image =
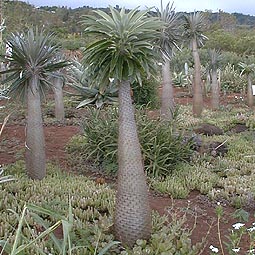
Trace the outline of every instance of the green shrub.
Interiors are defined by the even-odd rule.
[[[147,242],[144,240],[137,240],[136,244],[132,250],[125,250],[120,253],[122,255],[168,255],[172,254],[187,255],[193,255],[200,254],[203,249],[205,245],[205,239],[204,237],[200,243],[192,244],[190,237],[193,231],[187,229],[185,224],[187,219],[185,213],[182,218],[177,215],[181,212],[175,212],[171,214],[171,222],[165,217],[167,216],[160,217],[159,214],[153,214],[153,223],[152,227],[153,229],[153,233],[149,242]]]
[[[188,87],[191,83],[191,81],[188,75],[184,75],[186,74],[183,72],[178,72],[180,73],[173,72],[173,84],[177,87]]]
[[[18,225],[19,218],[16,217],[16,213],[20,214],[23,207],[29,203],[37,206],[42,207],[46,210],[52,210],[56,213],[52,216],[46,216],[40,215],[50,226],[56,222],[58,215],[66,215],[69,207],[69,198],[71,198],[71,202],[74,219],[72,232],[73,244],[75,246],[83,245],[95,247],[101,237],[97,250],[101,250],[106,244],[113,241],[113,235],[109,234],[109,228],[112,224],[111,220],[113,215],[115,192],[106,185],[98,185],[93,181],[89,180],[87,177],[62,173],[59,169],[51,165],[47,165],[47,177],[40,181],[35,181],[31,180],[24,174],[25,170],[24,162],[19,161],[15,164],[7,166],[6,174],[12,174],[17,180],[13,182],[8,182],[0,185],[0,240],[8,240],[9,243],[13,244],[15,237],[15,231],[13,231]],[[43,239],[38,243],[40,248],[49,250],[53,254],[59,254],[49,239]],[[40,230],[32,217],[28,217],[26,221],[36,234]],[[30,232],[28,227],[24,227],[23,232],[26,237],[30,238]],[[94,254],[94,252],[80,253],[75,252],[71,254]],[[36,252],[29,252],[23,254],[43,254]]]
[[[192,190],[196,190],[200,191],[200,193],[204,194],[208,194],[219,181],[219,177],[212,170],[214,166],[203,163],[197,164],[193,166],[187,163],[183,163],[178,165],[171,175],[167,177],[163,180],[157,179],[151,179],[150,184],[153,189],[163,194],[167,194],[174,198],[187,198],[189,194]]]
[[[74,245],[77,240],[77,238],[74,233],[74,219],[72,210],[71,199],[69,202],[68,215],[66,216],[59,215],[54,211],[30,204],[24,206],[20,217],[14,210],[13,213],[18,217],[18,224],[15,232],[14,241],[9,243],[9,240],[0,240],[0,246],[2,246],[4,251],[11,255],[26,254],[48,254],[54,250],[59,254],[87,254],[88,250],[96,252],[99,243],[99,239],[95,248],[90,245],[88,240],[85,245]],[[103,255],[113,246],[121,242],[113,241],[106,245],[98,254]],[[63,239],[58,239],[54,234],[54,230],[60,229],[62,227],[63,235]],[[55,218],[56,223],[54,224],[47,221],[47,217]],[[46,246],[49,242],[50,246],[50,249]],[[50,239],[45,244],[45,239]]]
[[[247,83],[244,77],[240,76],[240,74],[238,70],[237,70],[233,64],[232,67],[229,63],[221,73],[221,87],[223,91],[230,92],[239,92],[237,93],[243,92],[247,85],[246,85]]]
[[[12,177],[14,176],[9,175],[5,176],[4,174],[3,176],[4,171],[1,166],[0,164],[0,184],[11,181],[16,180]]]
[[[133,94],[133,98],[136,105],[144,106],[145,105],[149,106],[152,109],[154,109],[158,107],[159,103],[159,97],[158,93],[159,81],[158,81],[154,78],[143,78],[142,85],[141,87],[138,82],[134,82],[132,86]]]
[[[153,177],[166,176],[170,174],[178,163],[188,160],[191,156],[193,152],[191,148],[192,143],[188,138],[185,143],[185,139],[181,133],[177,133],[174,129],[171,123],[159,122],[156,120],[150,120],[145,114],[140,114],[138,121],[138,125],[140,142],[142,147],[142,151],[144,158],[144,165],[148,175]]]
[[[178,163],[189,159],[192,153],[191,147],[192,143],[189,139],[185,142],[182,134],[177,134],[174,130],[171,124],[163,123],[154,120],[150,120],[144,112],[141,110],[136,113],[139,137],[142,149],[145,169],[148,175],[153,177],[169,175],[174,168]],[[68,146],[68,151],[73,153],[72,160],[77,155],[89,160],[93,161],[104,168],[104,170],[113,174],[117,172],[117,152],[118,116],[116,108],[109,108],[98,115],[95,110],[91,109],[91,115],[83,122],[84,134],[84,139],[80,138],[77,143],[77,138],[72,139]],[[80,148],[77,144],[80,140],[82,139],[82,144]]]
[[[74,50],[78,50],[82,47],[84,47],[84,40],[75,38],[71,38],[73,39],[66,39],[61,42],[63,48],[69,50],[73,51]]]

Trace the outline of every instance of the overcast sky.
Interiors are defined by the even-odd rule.
[[[255,16],[255,0],[202,0],[174,0],[174,6],[176,7],[176,11],[185,11],[190,12],[195,10],[199,11],[202,10],[212,10],[213,12],[217,12],[220,9],[226,12],[232,13],[235,12],[253,15]],[[110,5],[114,6],[119,5],[120,7],[133,8],[137,6],[145,7],[146,6],[151,7],[160,5],[160,0],[107,0],[28,0],[28,2],[36,6],[46,6],[44,5],[53,6],[53,5],[60,6],[66,6],[74,8],[85,6],[100,7],[106,7]],[[169,0],[163,0],[163,3],[166,4]]]

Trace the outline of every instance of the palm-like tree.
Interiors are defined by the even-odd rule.
[[[120,11],[110,7],[110,15],[100,11],[95,11],[93,16],[84,16],[85,32],[97,35],[99,39],[86,48],[84,55],[85,62],[97,79],[103,80],[111,77],[115,79],[119,87],[119,124],[118,147],[118,181],[114,224],[115,234],[117,238],[127,245],[131,246],[135,243],[137,239],[149,239],[151,231],[151,211],[148,196],[148,191],[139,141],[130,92],[130,83],[135,79],[141,81],[141,73],[149,74],[155,70],[156,66],[155,54],[153,40],[159,36],[159,30],[163,24],[158,19],[147,15],[148,10],[140,11],[137,8],[127,12],[123,7]]]
[[[253,107],[254,103],[254,100],[252,90],[252,74],[254,74],[255,72],[255,65],[254,63],[250,64],[245,64],[247,63],[240,62],[239,65],[242,68],[241,75],[246,75],[247,77],[247,102],[249,107]]]
[[[209,64],[209,72],[211,72],[211,76],[212,80],[211,83],[212,101],[212,109],[216,110],[219,108],[220,100],[220,85],[217,78],[217,71],[219,67],[222,56],[219,51],[218,51],[214,49],[210,49],[208,52],[209,58],[210,59]]]
[[[193,114],[198,117],[201,115],[203,107],[202,87],[201,74],[201,66],[198,48],[203,45],[203,41],[208,38],[207,37],[203,35],[203,31],[204,19],[203,15],[199,12],[196,12],[185,15],[184,16],[184,36],[189,42],[192,49],[192,51],[194,62],[194,73],[193,96]]]
[[[161,109],[161,118],[164,120],[170,120],[173,118],[174,106],[174,98],[172,80],[170,69],[170,60],[173,54],[173,49],[179,49],[177,45],[180,39],[180,23],[178,19],[179,17],[175,12],[174,7],[173,9],[173,4],[168,3],[164,9],[163,5],[162,0],[161,1],[161,9],[156,8],[156,14],[166,25],[161,30],[161,35],[159,39],[159,44],[160,44],[163,61],[162,68],[162,86]]]
[[[68,64],[64,61],[54,62],[54,59],[59,50],[59,46],[52,44],[52,35],[43,33],[37,29],[30,29],[28,32],[13,34],[9,37],[7,43],[12,50],[12,54],[5,57],[5,61],[9,62],[9,68],[6,72],[11,73],[4,82],[10,82],[11,84],[8,89],[11,96],[17,96],[26,100],[27,106],[26,144],[26,166],[29,177],[33,179],[42,179],[46,173],[45,146],[41,107],[41,96],[44,92],[44,89],[49,85],[48,78],[55,71]]]

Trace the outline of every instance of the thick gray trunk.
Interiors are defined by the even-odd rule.
[[[252,85],[251,76],[252,75],[248,74],[248,80],[247,93],[247,97],[248,105],[249,107],[253,107],[254,103],[254,101],[252,91]]]
[[[131,99],[130,92],[130,84],[127,80],[120,83],[119,94],[119,124],[118,147],[118,162],[119,166],[118,175],[118,179],[114,225],[116,238],[126,245],[133,246],[137,239],[146,239],[150,238],[151,232],[151,212],[148,195],[148,189],[145,176],[141,151],[138,137],[136,124],[134,114],[134,110]]]
[[[197,44],[195,39],[193,39],[192,46],[192,50],[194,61],[194,76],[193,95],[193,115],[197,117],[201,116],[203,107],[202,87],[201,85],[202,81],[201,80],[201,67],[199,55],[197,47]]]
[[[216,110],[219,109],[220,99],[220,89],[219,84],[217,78],[217,70],[213,70],[212,73],[212,109]]]
[[[33,179],[43,179],[46,174],[46,166],[45,149],[45,145],[43,127],[41,108],[41,103],[39,90],[38,83],[38,77],[36,76],[30,80],[27,95],[27,115],[26,138],[26,166],[29,177]]]
[[[5,71],[6,70],[6,66],[2,61],[0,64],[0,69],[1,71]],[[6,79],[6,74],[2,74],[1,77],[1,79],[2,81]]]
[[[172,80],[170,70],[170,62],[169,60],[165,58],[164,61],[162,68],[162,78],[163,82],[162,87],[161,106],[161,119],[164,120],[172,120],[173,116],[174,108],[174,100]]]
[[[54,89],[55,107],[55,116],[58,121],[63,122],[64,120],[65,114],[64,109],[63,92],[63,83],[62,79],[58,78],[54,78],[53,81]]]

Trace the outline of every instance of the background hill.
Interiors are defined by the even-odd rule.
[[[3,34],[3,39],[8,34],[15,31],[19,31],[27,28],[33,25],[40,27],[44,27],[47,30],[56,33],[58,39],[62,44],[64,48],[71,50],[76,50],[88,43],[89,39],[83,35],[83,28],[80,23],[81,19],[81,16],[92,12],[93,8],[88,6],[84,6],[80,8],[73,9],[65,7],[50,6],[39,7],[39,8],[21,1],[3,1],[2,11],[6,27]],[[206,33],[209,39],[205,46],[207,48],[218,48],[224,51],[230,51],[239,54],[255,54],[255,34],[254,30],[255,24],[255,16],[252,16],[239,13],[228,13],[221,11],[214,13],[205,10],[204,14],[206,17]],[[107,8],[102,8],[102,10],[107,10]]]

